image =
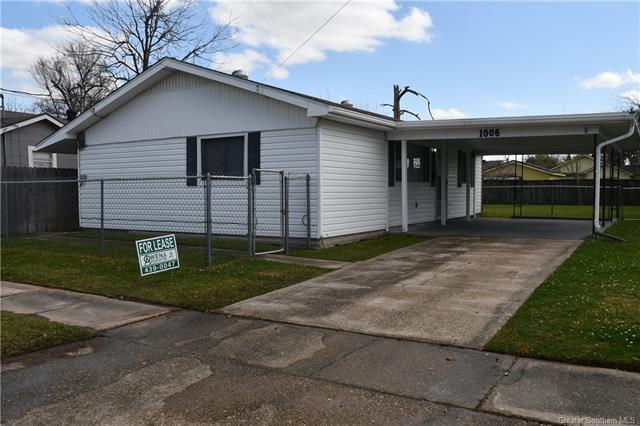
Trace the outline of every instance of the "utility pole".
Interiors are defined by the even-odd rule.
[[[410,86],[406,86],[401,89],[399,85],[395,84],[393,86],[393,104],[381,104],[381,106],[387,106],[392,107],[394,119],[401,120],[401,116],[406,113],[411,115],[420,120],[420,116],[416,113],[405,109],[401,109],[401,105],[400,104],[402,97],[408,93],[424,98],[427,102],[427,109],[430,116],[433,121],[434,118],[431,112],[430,104],[431,104],[430,100],[424,95],[410,88]]]

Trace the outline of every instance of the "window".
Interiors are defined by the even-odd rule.
[[[233,137],[227,137],[201,140],[201,152],[202,174],[208,173],[212,175],[223,176],[244,176],[244,140],[244,136],[235,136]]]
[[[35,146],[28,146],[28,163],[29,167],[44,168],[57,168],[57,155],[52,153],[42,152],[35,151]]]
[[[429,148],[418,145],[411,144],[407,144],[407,165],[406,163],[408,182],[429,182],[431,174],[431,164],[430,160],[431,152]],[[388,141],[388,154],[389,158],[388,167],[389,186],[394,186],[395,182],[402,182],[402,176],[401,147],[401,141]]]

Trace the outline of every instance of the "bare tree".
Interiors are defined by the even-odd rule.
[[[74,41],[60,48],[58,53],[50,57],[38,59],[30,68],[31,73],[35,81],[47,93],[47,98],[40,100],[35,104],[43,111],[57,117],[73,118],[106,97],[115,87],[115,82],[108,71],[104,58],[100,55],[91,51],[88,45],[81,41]]]
[[[419,120],[421,118],[418,114],[406,109],[402,109],[400,105],[402,97],[408,93],[424,98],[427,102],[427,109],[430,116],[433,121],[434,118],[431,112],[431,102],[426,96],[407,86],[402,89],[401,90],[399,85],[395,84],[393,86],[393,104],[382,103],[381,106],[387,106],[392,108],[393,112],[394,119],[400,120],[403,114],[408,114],[413,116]]]
[[[230,24],[215,26],[206,18],[207,14],[196,9],[196,0],[103,0],[92,3],[87,12],[88,24],[81,23],[74,14],[70,6],[68,10],[69,16],[60,21],[82,39],[97,53],[103,55],[112,74],[119,81],[127,81],[146,70],[159,60],[167,56],[195,63],[208,63],[215,52],[230,49],[233,33]]]

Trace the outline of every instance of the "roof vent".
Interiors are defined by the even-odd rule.
[[[351,108],[353,107],[353,104],[347,99],[340,101],[340,105],[344,107]]]
[[[248,79],[248,74],[244,71],[240,69],[238,70],[234,70],[231,75],[242,79]]]

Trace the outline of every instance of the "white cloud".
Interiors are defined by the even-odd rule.
[[[624,72],[619,73],[610,71],[606,71],[589,78],[583,79],[578,79],[578,86],[584,89],[595,89],[616,88],[626,84],[635,83],[640,83],[640,73],[635,73],[629,69]]]
[[[55,52],[55,46],[63,43],[73,37],[63,26],[56,25],[37,29],[21,29],[0,27],[0,46],[1,68],[26,69],[39,57],[49,55]]]
[[[442,109],[434,108],[432,111],[433,117],[436,119],[452,119],[465,118],[469,116],[467,114],[455,108]]]
[[[258,69],[266,70],[268,72],[273,72],[273,77],[277,79],[285,79],[289,76],[289,72],[283,67],[274,70],[275,65],[267,56],[253,49],[246,49],[241,52],[227,53],[219,52],[214,55],[212,67],[225,72],[232,72],[235,70],[242,70],[248,73],[250,78],[252,78],[252,72]]]
[[[528,106],[525,104],[520,103],[511,101],[500,101],[496,103],[498,104],[497,105],[505,109],[510,110],[514,110],[527,108]]]
[[[620,93],[620,97],[626,100],[628,100],[635,103],[640,103],[640,90],[630,90]]]
[[[287,62],[286,66],[323,61],[329,52],[373,52],[387,40],[396,39],[414,42],[429,42],[432,38],[431,32],[432,20],[428,12],[416,7],[406,11],[394,0],[381,0],[364,2],[356,0],[350,3],[342,10],[317,34]],[[254,49],[264,47],[275,50],[271,63],[277,64],[286,58],[344,3],[333,1],[301,1],[297,2],[277,1],[242,1],[222,0],[210,9],[215,22],[224,23],[231,19],[231,24],[237,32],[238,41]],[[286,77],[286,73],[279,70],[277,77]],[[257,58],[259,64],[266,65]]]
[[[236,53],[227,53],[219,52],[215,54],[213,60],[216,68],[222,71],[229,72],[240,69],[250,74],[255,68],[261,64],[270,64],[271,62],[266,56],[252,49],[246,49],[242,52]]]

